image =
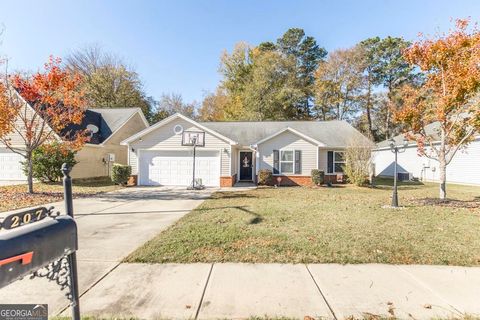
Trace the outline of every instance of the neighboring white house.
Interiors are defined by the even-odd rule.
[[[126,138],[148,127],[149,125],[140,108],[119,108],[117,109],[90,109],[86,110],[82,123],[79,125],[69,125],[63,130],[72,132],[78,130],[84,130],[88,128],[95,128],[95,132],[92,132],[91,140],[83,146],[81,150],[77,152],[75,158],[78,162],[74,167],[72,173],[72,178],[85,178],[107,176],[114,162],[123,164],[127,164],[127,148],[119,143]],[[25,159],[20,155],[13,152],[4,145],[0,143],[0,183],[19,182],[26,181],[26,176],[24,175],[21,163]],[[13,132],[7,136],[15,150],[21,150],[25,148],[23,139],[18,132]],[[25,102],[25,112],[30,115],[33,115],[35,111],[29,104]],[[21,132],[24,124],[18,120],[15,126]],[[60,139],[60,136],[54,133],[55,139]]]
[[[204,146],[196,148],[196,177],[200,178],[205,186],[232,186],[238,181],[256,181],[259,170],[270,169],[276,177],[281,177],[282,184],[307,185],[311,183],[311,169],[324,170],[327,181],[336,181],[337,174],[342,174],[344,161],[343,152],[350,141],[365,141],[365,145],[371,143],[363,135],[345,121],[274,121],[252,122],[197,122],[182,115],[175,114],[123,141],[122,144],[128,145],[129,155],[129,163],[132,167],[132,174],[137,175],[138,185],[171,185],[188,186],[192,180],[192,147],[182,145],[182,136],[187,133],[205,132]]]
[[[465,148],[457,152],[453,159],[446,169],[446,177],[447,183],[469,184],[480,185],[480,135],[477,135],[474,140]],[[430,181],[437,182],[439,177],[439,166],[438,161],[427,158],[428,157],[418,155],[417,146],[414,141],[410,141],[408,146],[404,152],[398,154],[398,159],[397,172],[405,174],[409,174],[414,178],[424,181]],[[394,173],[394,155],[391,151],[389,145],[390,141],[386,140],[379,143],[373,153],[373,162],[375,166],[375,174],[378,176],[389,177],[393,177]],[[402,144],[405,135],[399,135],[394,138],[397,144]],[[434,136],[436,124],[433,124],[426,127]]]

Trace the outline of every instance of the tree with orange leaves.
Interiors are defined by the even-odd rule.
[[[424,37],[406,50],[404,54],[407,61],[418,68],[425,75],[425,82],[419,87],[405,86],[402,91],[403,106],[395,114],[396,120],[402,123],[408,131],[407,136],[417,142],[419,155],[438,161],[439,165],[440,193],[440,199],[446,199],[446,169],[458,151],[466,146],[480,129],[480,107],[478,98],[480,87],[480,31],[475,27],[469,28],[469,20],[457,20],[455,29],[446,34],[439,35],[430,39]],[[424,128],[431,123],[438,124],[433,134]]]
[[[32,157],[32,152],[47,142],[58,140],[64,140],[72,150],[78,150],[88,139],[84,131],[72,133],[66,130],[70,124],[80,124],[84,115],[85,106],[81,84],[82,79],[78,74],[61,67],[61,59],[50,57],[50,61],[45,64],[45,70],[30,76],[24,76],[17,74],[10,76],[6,75],[4,80],[0,85],[0,112],[2,116],[0,122],[0,142],[13,152],[22,156],[27,164],[28,192],[33,194]]]

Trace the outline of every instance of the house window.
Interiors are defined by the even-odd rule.
[[[281,150],[280,153],[280,173],[285,174],[292,174],[294,171],[294,152],[291,150]]]
[[[334,173],[343,173],[343,168],[346,162],[345,160],[344,153],[343,151],[334,151],[334,157],[333,161],[334,167]]]

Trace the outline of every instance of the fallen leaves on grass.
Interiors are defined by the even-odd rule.
[[[0,193],[0,210],[11,210],[26,207],[32,206],[45,203],[60,201],[63,199],[63,194],[59,192],[45,192],[30,194],[26,192],[7,191],[7,193],[3,189]]]
[[[480,209],[480,198],[476,198],[472,200],[467,200],[447,199],[443,200],[438,198],[422,198],[420,199],[411,199],[412,202],[423,206],[437,206],[455,208],[478,209]]]
[[[51,184],[38,183],[34,184],[34,194],[29,194],[26,185],[18,185],[4,186],[0,187],[0,212],[40,205],[48,203],[62,201],[63,199],[63,187],[61,183]],[[118,189],[119,187],[112,184],[111,181],[104,179],[97,179],[87,183],[80,183],[77,185],[73,184],[73,197],[76,198],[86,197]]]

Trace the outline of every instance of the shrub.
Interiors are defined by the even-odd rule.
[[[75,152],[70,149],[67,145],[57,142],[45,144],[39,147],[32,152],[32,177],[43,182],[58,182],[63,176],[61,169],[62,164],[66,163],[72,168],[77,162],[75,159]],[[28,163],[26,162],[22,162],[24,174],[28,176]]]
[[[131,166],[118,164],[119,163],[115,163],[112,168],[111,180],[116,184],[122,185],[126,185],[131,174]]]
[[[324,184],[324,171],[318,170],[319,169],[314,169],[312,170],[311,171],[311,178],[313,183],[318,186]]]
[[[372,146],[356,141],[350,143],[347,147],[345,151],[345,159],[344,174],[346,175],[348,182],[358,186],[363,186],[368,184],[371,167],[371,150]]]
[[[271,170],[265,169],[260,169],[258,175],[258,184],[261,185],[270,185],[272,182],[273,175]]]

